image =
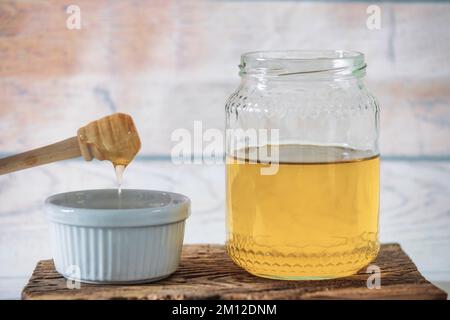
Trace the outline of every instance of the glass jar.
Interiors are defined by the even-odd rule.
[[[366,64],[363,53],[346,51],[267,51],[242,54],[240,68],[241,84],[226,102],[226,116],[227,136],[226,140],[227,228],[227,252],[234,262],[253,274],[264,277],[289,280],[336,278],[353,274],[373,260],[379,251],[378,230],[379,198],[379,106],[364,84]]]

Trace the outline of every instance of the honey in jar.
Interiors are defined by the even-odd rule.
[[[279,145],[279,170],[273,175],[261,175],[261,169],[269,164],[249,159],[229,158],[227,162],[227,251],[234,261],[251,273],[264,277],[290,279],[316,279],[342,277],[353,274],[373,260],[379,251],[378,234],[379,189],[379,157],[366,152],[340,147],[304,145]]]

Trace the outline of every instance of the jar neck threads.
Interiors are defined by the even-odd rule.
[[[363,53],[352,51],[343,51],[337,50],[335,51],[262,51],[245,53],[241,56],[240,71],[240,76],[244,78],[251,77],[260,79],[283,80],[329,80],[327,81],[339,80],[358,79],[364,77],[366,65]]]

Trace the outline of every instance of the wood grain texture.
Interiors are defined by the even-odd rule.
[[[52,260],[39,261],[29,282],[22,292],[22,299],[149,299],[153,300],[170,299],[327,299],[447,299],[447,294],[430,283],[420,274],[414,264],[402,250],[398,244],[382,245],[378,258],[372,263],[381,269],[381,289],[367,289],[367,280],[371,273],[367,273],[364,269],[354,276],[339,279],[316,281],[282,281],[258,278],[246,272],[234,264],[227,255],[223,246],[219,245],[188,245],[183,248],[182,257],[179,269],[171,276],[164,280],[149,284],[121,286],[81,284],[81,289],[67,289],[66,280],[55,271]]]
[[[137,153],[140,149],[141,143],[133,121],[129,115],[121,113],[114,113],[103,118],[95,120],[77,130],[77,136],[70,138],[39,148],[31,150],[0,159],[0,175],[54,162],[83,156],[84,160],[89,161],[93,159],[110,161],[112,164],[126,166],[132,161]]]
[[[2,133],[0,151],[6,153],[19,152],[56,141],[55,137],[69,137],[81,125],[112,112],[121,111],[132,115],[143,138],[142,153],[168,155],[174,144],[169,137],[177,127],[193,131],[193,120],[202,120],[205,128],[223,129],[225,100],[239,84],[237,64],[240,54],[247,51],[275,49],[303,49],[334,48],[359,50],[367,54],[369,87],[381,103],[381,149],[383,154],[420,156],[425,155],[450,155],[450,94],[450,68],[450,33],[448,27],[450,3],[380,3],[382,23],[380,30],[369,30],[366,26],[368,3],[349,2],[267,1],[153,1],[78,0],[76,4],[81,8],[82,25],[80,30],[69,30],[65,27],[68,14],[64,11],[71,1],[8,1],[0,1],[0,129]]]
[[[86,161],[90,161],[94,158],[100,160],[107,160],[116,165],[126,166],[132,161],[141,148],[140,138],[132,118],[130,115],[122,113],[114,113],[99,119],[95,120],[78,129],[77,136],[81,154]]]
[[[1,175],[37,166],[81,156],[81,153],[77,137],[75,136],[50,145],[28,151],[0,159],[0,175]]]

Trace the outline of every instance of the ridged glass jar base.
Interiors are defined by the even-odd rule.
[[[283,253],[278,250],[260,246],[245,246],[235,241],[227,241],[226,248],[229,255],[235,263],[246,270],[250,273],[260,277],[283,280],[319,280],[337,278],[348,276],[356,273],[361,269],[369,264],[377,256],[379,249],[379,241],[371,241],[347,251],[334,248],[325,248],[314,250],[310,248],[301,248],[296,251],[292,250]]]

